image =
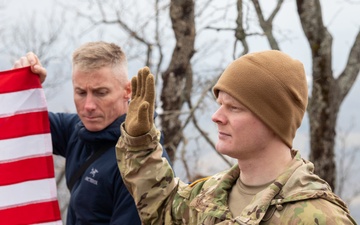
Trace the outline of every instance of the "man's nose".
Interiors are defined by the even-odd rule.
[[[217,110],[212,116],[212,121],[215,123],[225,123],[225,118],[223,114],[223,110],[221,106],[217,109]]]
[[[93,97],[91,94],[88,94],[86,97],[84,108],[87,110],[92,111],[96,109],[96,105]]]

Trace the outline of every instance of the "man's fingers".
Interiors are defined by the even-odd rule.
[[[148,113],[149,103],[147,102],[143,102],[140,106],[138,112],[138,119],[140,124],[148,124],[149,122],[148,120],[147,122],[149,111]]]
[[[28,61],[27,57],[21,57],[20,59],[15,62],[13,67],[14,69],[16,68],[20,68],[28,66],[30,66],[30,62]]]
[[[132,93],[131,100],[127,116],[125,120],[125,128],[130,135],[135,136],[139,136],[144,134],[148,132],[153,124],[154,108],[155,96],[154,89],[154,78],[150,71],[148,67],[144,67],[138,70],[137,76],[132,78],[131,83],[132,89]]]
[[[31,71],[34,73],[39,75],[41,83],[42,83],[45,81],[47,74],[47,72],[45,68],[41,65],[40,61],[36,55],[32,52],[28,52],[27,54],[16,61],[15,62],[13,66],[13,69],[22,68],[24,67],[31,66]]]
[[[142,80],[143,68],[138,71],[137,81],[136,96],[140,97],[141,96],[142,84]]]
[[[147,77],[150,73],[150,71],[148,67],[144,67],[139,70],[136,78],[136,82],[133,83],[133,80],[132,83],[133,95],[131,96],[136,96],[141,97],[143,98],[145,94],[146,82]]]
[[[18,60],[16,61],[15,62],[12,68],[14,69],[21,68],[22,67],[20,61]]]
[[[47,72],[45,68],[40,65],[36,64],[37,65],[31,66],[31,68],[32,72],[39,75],[41,83],[43,83],[45,81],[47,74]]]
[[[20,58],[20,62],[22,66],[23,67],[30,66],[31,65],[27,57],[22,57]]]
[[[131,85],[132,89],[131,100],[132,100],[136,97],[137,93],[136,94],[137,90],[137,77],[133,77],[131,80]]]
[[[146,83],[148,75],[150,74],[150,69],[148,67],[144,67],[142,70],[141,81],[142,79],[141,83],[142,81],[141,97],[142,95],[144,98],[145,94],[146,88],[147,83]]]
[[[34,66],[36,64],[40,64],[41,66],[40,62],[37,57],[33,52],[28,52],[26,55],[26,57],[28,61],[30,64],[30,65]]]
[[[145,101],[150,102],[148,103],[153,104],[155,100],[155,89],[154,76],[152,74],[148,74],[148,77],[147,75],[145,85],[144,92],[145,90],[144,98],[145,96]]]

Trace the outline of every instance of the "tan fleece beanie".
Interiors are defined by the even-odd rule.
[[[248,54],[241,57],[232,62],[225,70],[212,90],[217,98],[219,91],[223,91],[232,96],[245,106],[261,119],[267,125],[291,148],[296,131],[300,125],[307,106],[308,94],[307,83],[303,65],[300,61],[293,59],[285,53],[275,50],[270,50],[266,51],[258,52]]]

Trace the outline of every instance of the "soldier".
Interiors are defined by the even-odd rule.
[[[148,68],[141,69],[132,81],[133,92],[127,117],[121,126],[122,134],[116,147],[118,165],[125,183],[135,200],[143,224],[294,224],[356,224],[349,214],[349,210],[343,201],[334,194],[326,182],[313,173],[314,167],[312,163],[301,158],[299,152],[292,147],[296,131],[300,125],[306,110],[308,98],[307,82],[302,63],[279,51],[269,50],[245,55],[232,62],[223,73],[212,90],[220,107],[211,117],[218,127],[218,140],[215,148],[221,153],[236,159],[238,163],[231,168],[207,178],[201,179],[191,184],[187,184],[174,177],[173,172],[167,161],[161,157],[162,148],[159,142],[159,132],[154,125],[153,118],[155,93],[154,88],[154,79]]]

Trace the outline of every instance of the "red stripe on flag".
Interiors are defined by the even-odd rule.
[[[32,224],[56,222],[61,223],[60,209],[56,197],[56,189],[54,175],[54,168],[52,156],[41,156],[37,155],[32,158],[18,158],[14,157],[12,161],[2,160],[0,163],[0,187],[3,191],[1,196],[6,196],[0,199],[1,204],[0,213],[0,225]],[[22,109],[23,105],[19,103],[19,106],[9,107],[8,106],[13,104],[12,101],[1,102],[1,107],[8,107],[6,112],[1,115],[0,122],[0,140],[29,136],[37,134],[46,134],[50,133],[50,125],[47,111],[33,112],[41,109],[35,107],[42,104],[44,100],[40,95],[39,98],[31,98],[27,105],[33,104],[35,106]],[[18,92],[37,88],[41,88],[39,76],[31,72],[31,67],[22,68],[0,72],[0,94]],[[33,193],[29,196],[21,195],[21,190],[25,193]],[[40,142],[39,145],[47,144],[45,140]],[[24,147],[24,152],[28,151],[27,147]],[[45,196],[51,195],[50,198]],[[10,95],[4,95],[5,97]]]
[[[48,111],[42,111],[40,112],[34,112],[22,114],[18,114],[13,116],[8,117],[0,118],[0,140],[25,136],[31,135],[38,134],[50,133],[50,126],[48,116]]]
[[[58,202],[54,200],[54,201],[45,202],[37,203],[9,208],[0,210],[0,225],[7,225],[28,224],[40,223],[51,222],[61,220],[59,207]]]
[[[21,68],[12,70],[4,71],[0,71],[0,94],[4,93],[20,91],[30,89],[36,88],[40,88],[41,86],[39,76],[31,72],[31,68],[29,67],[23,67],[25,68]],[[38,77],[35,80],[34,77]]]
[[[0,186],[4,185],[8,185],[17,183],[32,180],[36,180],[50,178],[54,178],[54,170],[53,159],[51,155],[50,156],[38,157],[20,160],[12,162],[4,163],[0,163]],[[26,168],[26,171],[23,169]]]

